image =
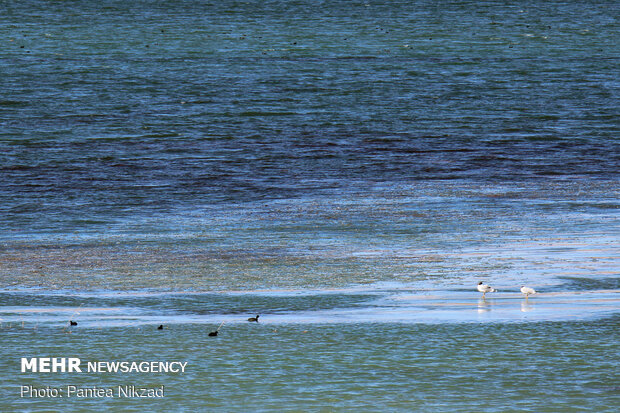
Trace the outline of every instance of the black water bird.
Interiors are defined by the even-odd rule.
[[[225,322],[222,322],[215,331],[209,333],[208,336],[213,337],[217,336],[220,328],[224,325]]]
[[[246,321],[253,322],[258,322],[259,315],[257,313],[256,317],[252,317],[248,318],[248,320]]]
[[[156,328],[159,330],[163,330],[163,325],[160,325]]]
[[[71,320],[70,323],[71,326],[76,326],[78,323],[74,321]]]

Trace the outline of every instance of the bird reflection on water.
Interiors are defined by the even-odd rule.
[[[530,312],[534,310],[534,305],[529,302],[529,300],[525,299],[521,301],[521,312]]]
[[[491,310],[491,303],[485,298],[480,298],[478,301],[477,312],[480,313],[490,312]]]

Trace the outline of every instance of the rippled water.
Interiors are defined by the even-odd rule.
[[[214,339],[204,338],[204,330],[194,325],[172,327],[162,332],[123,328],[85,329],[70,335],[57,331],[37,331],[12,330],[7,334],[13,340],[29,341],[32,352],[49,353],[65,352],[68,346],[88,360],[131,359],[166,353],[166,360],[176,360],[180,355],[190,366],[185,374],[132,374],[126,375],[66,374],[43,380],[37,375],[10,376],[4,386],[17,387],[23,383],[60,386],[80,381],[85,387],[135,383],[151,386],[165,385],[168,393],[160,400],[83,399],[78,402],[58,398],[54,405],[63,410],[78,404],[81,408],[101,410],[113,408],[129,411],[199,409],[230,411],[252,410],[259,411],[449,411],[613,411],[619,398],[615,360],[608,357],[617,353],[618,318],[595,322],[470,325],[455,324],[437,325],[364,324],[354,325],[316,324],[311,327],[294,325],[238,325],[225,327],[226,334]],[[13,406],[37,411],[50,405],[44,399],[18,400]],[[12,368],[4,357],[1,362],[3,369]],[[176,348],[176,354],[170,354],[170,348]]]
[[[618,6],[613,2],[378,2],[271,1],[171,2],[106,0],[97,2],[4,1],[0,8],[0,327],[2,338],[0,411],[79,410],[366,411],[616,411],[618,407],[618,326],[620,142]],[[176,376],[47,375],[19,373],[19,358],[41,355],[103,359],[188,360],[189,373]],[[74,400],[20,398],[19,385],[62,386],[76,382],[105,386],[138,383],[167,386],[166,398],[155,400],[85,398]],[[482,279],[500,290],[482,300],[474,285]],[[524,283],[540,292],[526,301],[518,292]],[[219,337],[205,336],[224,321]],[[244,321],[260,312],[259,325]]]

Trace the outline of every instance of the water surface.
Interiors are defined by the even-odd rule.
[[[613,2],[404,2],[286,0],[198,2],[114,1],[53,2],[8,0],[0,8],[0,312],[2,383],[0,410],[247,411],[618,411],[618,324],[620,143],[618,6]],[[50,355],[96,359],[187,360],[189,373],[175,376],[46,375],[19,373],[19,358]],[[36,399],[19,397],[19,385],[60,386],[79,382],[88,385],[166,385],[164,399]],[[474,288],[481,279],[500,290],[483,300]],[[525,283],[541,293],[525,300],[518,291]],[[245,319],[260,313],[262,322],[250,325]],[[205,336],[224,322],[219,337]]]

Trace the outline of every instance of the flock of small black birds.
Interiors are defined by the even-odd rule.
[[[214,331],[208,333],[209,338],[210,337],[214,337],[218,336],[218,332],[224,323],[223,321],[218,328]],[[256,317],[251,317],[246,320],[249,322],[254,322],[258,323],[258,320],[260,315],[258,314],[257,313]],[[163,325],[160,325],[156,328],[159,330],[163,330]],[[75,322],[71,321],[72,326],[77,324],[78,323],[72,324]]]
[[[213,337],[218,336],[218,332],[221,327],[224,323],[222,323],[216,330],[209,333],[208,336]],[[256,317],[252,317],[248,318],[249,323],[250,322],[258,322],[259,315],[257,313]],[[78,323],[76,321],[70,320],[70,325],[75,327]],[[157,330],[163,330],[164,328],[163,324],[157,327]]]

